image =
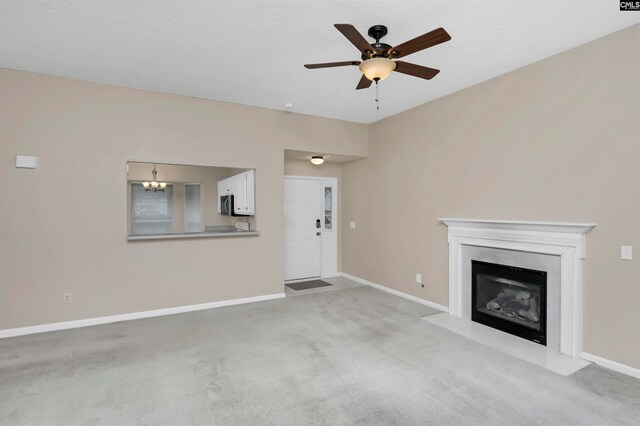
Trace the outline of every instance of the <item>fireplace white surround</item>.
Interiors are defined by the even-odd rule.
[[[582,320],[582,262],[586,255],[585,244],[585,234],[597,225],[590,223],[569,223],[445,218],[440,218],[448,227],[449,257],[449,315],[463,317],[463,267],[463,246],[472,246],[560,256],[560,331],[559,352],[574,358],[580,358],[581,352]]]

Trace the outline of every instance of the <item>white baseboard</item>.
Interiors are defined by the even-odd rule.
[[[70,329],[103,324],[146,318],[176,314],[235,305],[284,298],[286,293],[276,293],[267,295],[221,301],[192,305],[169,308],[100,317],[32,326],[0,330],[0,338],[6,338],[38,333],[53,331]]]
[[[448,307],[405,293],[358,277],[353,276],[349,274],[341,272],[338,275],[356,282],[373,287],[375,288],[389,293],[412,301],[417,303],[437,309],[445,312],[449,311]]]
[[[581,354],[581,358],[595,363],[601,366],[624,374],[640,379],[640,369],[639,369],[623,364],[604,358],[594,355],[588,353],[582,352]]]

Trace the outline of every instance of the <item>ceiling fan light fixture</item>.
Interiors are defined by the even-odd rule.
[[[319,165],[323,163],[324,161],[324,157],[322,156],[312,156],[310,162],[315,165]]]
[[[364,74],[367,79],[371,81],[380,81],[386,79],[389,75],[396,67],[396,63],[392,60],[387,58],[378,57],[365,60],[359,66],[360,71]]]

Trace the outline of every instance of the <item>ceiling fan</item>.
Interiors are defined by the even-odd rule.
[[[375,39],[375,43],[369,43],[357,30],[352,24],[335,24],[336,28],[361,52],[362,61],[349,61],[303,65],[308,69],[348,66],[358,66],[363,75],[356,87],[357,90],[368,88],[371,84],[385,79],[393,71],[429,80],[438,74],[440,70],[395,60],[448,41],[452,38],[443,28],[438,28],[394,47],[384,43],[380,43],[380,39],[388,33],[387,27],[383,25],[375,25],[368,29],[368,35]]]

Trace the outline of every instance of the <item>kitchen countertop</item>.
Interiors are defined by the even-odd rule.
[[[259,232],[254,230],[246,231],[233,229],[235,230],[224,230],[208,231],[197,233],[187,233],[165,234],[135,235],[127,235],[127,241],[150,240],[175,239],[198,238],[232,237],[251,236],[258,236]]]

